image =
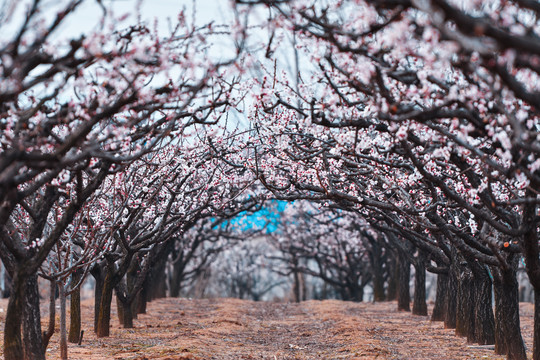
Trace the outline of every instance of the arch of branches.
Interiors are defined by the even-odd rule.
[[[7,36],[0,42],[0,255],[7,280],[2,289],[9,297],[4,333],[5,359],[42,359],[54,329],[54,311],[47,331],[41,331],[38,278],[48,279],[61,298],[61,357],[67,358],[67,342],[80,340],[80,285],[91,276],[95,285],[95,333],[108,337],[112,298],[116,293],[123,325],[129,328],[150,299],[166,295],[178,296],[212,266],[236,266],[238,277],[226,280],[238,295],[259,299],[280,284],[265,283],[270,274],[247,278],[261,264],[249,257],[273,246],[267,260],[277,264],[274,271],[294,278],[293,293],[298,301],[306,295],[304,276],[314,277],[342,299],[361,301],[368,283],[375,301],[397,298],[399,310],[410,309],[409,278],[414,267],[414,314],[427,315],[425,282],[426,271],[437,274],[437,296],[432,316],[472,342],[495,345],[495,351],[512,359],[527,358],[520,330],[518,270],[523,267],[535,297],[534,359],[540,359],[540,253],[538,244],[540,171],[540,38],[539,5],[532,0],[490,1],[399,0],[383,1],[236,0],[231,24],[199,26],[181,11],[166,33],[143,21],[128,23],[97,2],[103,14],[100,26],[80,37],[57,36],[65,21],[74,15],[85,1],[62,1],[50,9],[37,0],[25,4],[5,2],[0,11]],[[265,240],[251,248],[241,243],[255,236]],[[213,43],[224,44],[229,51],[216,56]],[[65,317],[67,296],[71,307],[69,335]],[[232,265],[223,264],[225,254],[240,255]],[[271,210],[280,200],[293,204],[277,212]]]

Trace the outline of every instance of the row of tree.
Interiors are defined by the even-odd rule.
[[[540,263],[538,242],[540,163],[540,122],[538,117],[540,45],[539,6],[527,0],[476,2],[402,0],[378,1],[236,0],[237,22],[226,28],[191,24],[182,12],[166,36],[141,22],[128,25],[105,9],[102,22],[94,31],[79,38],[62,40],[57,29],[84,1],[61,1],[52,12],[45,12],[39,0],[30,1],[21,23],[9,24],[12,36],[0,42],[0,256],[12,280],[4,334],[5,359],[45,359],[45,346],[53,332],[41,332],[38,289],[38,274],[58,285],[64,315],[66,294],[76,301],[76,289],[89,272],[96,278],[95,329],[98,336],[108,336],[113,290],[118,295],[124,326],[132,326],[134,312],[143,311],[150,285],[159,285],[170,258],[175,285],[204,267],[224,245],[223,232],[237,238],[227,221],[244,211],[257,210],[267,198],[314,203],[324,211],[302,209],[274,235],[279,246],[290,258],[290,272],[315,274],[338,288],[343,298],[361,300],[364,283],[371,282],[378,301],[396,285],[399,307],[406,310],[410,264],[416,269],[414,313],[426,314],[425,293],[421,291],[426,269],[438,274],[437,317],[473,342],[496,344],[496,351],[513,359],[527,358],[519,327],[517,265],[522,257],[535,294],[534,359],[540,359]],[[211,42],[227,42],[234,50],[226,60],[212,61]],[[65,324],[61,328],[62,358],[67,357]],[[17,4],[1,8],[1,18],[9,19]],[[317,263],[317,270],[304,266],[307,260]],[[492,288],[495,294],[495,315],[491,306]],[[74,326],[72,341],[80,334]]]
[[[237,1],[236,3],[269,8],[267,52],[269,59],[262,68],[266,75],[260,83],[256,107],[250,117],[257,134],[252,150],[255,156],[248,166],[275,197],[284,200],[306,199],[354,213],[356,218],[352,223],[361,228],[366,242],[378,242],[385,250],[397,249],[399,266],[409,261],[414,265],[419,282],[426,268],[439,274],[439,299],[444,303],[446,324],[475,343],[496,343],[496,351],[513,359],[526,359],[526,354],[519,328],[517,266],[522,257],[536,298],[533,358],[540,359],[540,267],[538,230],[540,123],[538,115],[540,28],[538,20],[539,4],[524,1],[457,2],[453,1],[346,1],[317,3],[306,1]],[[277,39],[291,42],[292,68],[279,67]],[[316,261],[328,251],[329,243],[303,246]],[[495,317],[491,307],[492,286],[495,294]],[[328,220],[319,218],[310,220],[308,227]],[[424,313],[425,305],[417,304],[417,312]],[[355,263],[356,254],[349,252],[348,258]],[[328,227],[341,226],[334,220]],[[384,236],[370,235],[373,230]]]
[[[230,107],[235,105],[231,92],[237,84],[239,72],[232,72],[240,54],[240,44],[228,59],[210,60],[207,42],[224,37],[222,31],[190,23],[182,11],[166,35],[140,21],[133,24],[103,6],[103,17],[94,30],[77,38],[66,38],[59,30],[70,16],[80,9],[85,1],[63,1],[51,5],[37,1],[5,3],[0,10],[6,35],[0,45],[0,257],[12,280],[4,330],[4,359],[45,359],[45,349],[54,329],[54,300],[48,330],[42,333],[39,303],[38,275],[50,280],[52,289],[58,286],[61,306],[61,355],[67,359],[66,296],[71,295],[71,325],[69,339],[75,342],[80,338],[80,310],[78,289],[89,273],[95,278],[95,330],[98,336],[108,336],[112,296],[115,289],[121,307],[124,326],[132,326],[136,300],[140,311],[144,309],[144,291],[163,276],[167,258],[172,257],[179,285],[197,266],[201,267],[213,258],[211,252],[201,251],[205,243],[213,242],[215,251],[223,245],[218,232],[226,232],[226,226],[218,226],[224,220],[258,205],[257,197],[246,190],[252,180],[221,160],[213,149],[212,141],[223,141],[217,134],[222,130]]]

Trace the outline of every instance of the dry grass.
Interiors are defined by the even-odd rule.
[[[332,300],[322,301],[309,301],[297,304],[254,302],[232,299],[191,300],[183,299],[163,299],[149,303],[148,314],[139,315],[134,329],[123,329],[114,319],[109,338],[98,339],[92,332],[93,303],[87,300],[83,304],[83,326],[85,333],[82,345],[69,345],[70,359],[94,359],[98,360],[121,359],[155,359],[168,360],[191,359],[268,359],[272,360],[295,359],[501,359],[505,357],[494,355],[492,350],[467,346],[464,339],[456,337],[453,330],[444,329],[442,323],[433,323],[427,318],[396,311],[396,304],[392,302],[374,304],[345,302]],[[531,304],[522,304],[522,325],[527,346],[532,350],[532,319],[533,309]],[[49,360],[58,358],[58,339],[56,333],[47,352]],[[0,300],[0,325],[2,329],[7,300]]]

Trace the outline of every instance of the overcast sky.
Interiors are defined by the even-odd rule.
[[[230,2],[226,0],[202,0],[197,1],[185,0],[148,0],[144,1],[132,0],[122,0],[108,1],[106,0],[102,3],[107,7],[112,6],[115,15],[119,16],[126,13],[131,13],[135,16],[135,10],[138,3],[142,3],[140,14],[143,19],[151,22],[155,19],[158,19],[161,29],[166,30],[169,18],[174,23],[179,12],[184,8],[186,9],[190,22],[192,17],[193,11],[195,8],[195,21],[200,25],[213,21],[219,24],[229,24],[232,16],[230,6]],[[69,20],[66,29],[69,25],[69,30],[78,33],[86,32],[97,25],[103,13],[96,0],[87,0]],[[134,16],[127,21],[137,21]]]
[[[133,16],[126,21],[133,23],[136,22],[136,12],[137,4],[141,3],[140,12],[142,19],[152,23],[154,19],[159,20],[160,30],[167,31],[168,18],[174,23],[180,11],[185,7],[189,22],[192,21],[193,10],[195,9],[195,21],[199,26],[213,21],[217,24],[230,24],[233,17],[229,0],[201,0],[195,1],[187,0],[101,0],[105,7],[112,8],[116,17],[130,12]],[[98,26],[103,12],[97,0],[86,0],[62,25],[57,33],[58,37],[74,38],[83,33],[87,33]],[[24,18],[23,14],[25,13],[30,0],[0,0],[0,10],[6,10],[0,20],[0,24],[3,34],[16,32]],[[44,0],[41,4],[45,14],[50,14],[51,20],[59,9],[67,4],[70,0]],[[15,12],[10,12],[10,8],[15,8]]]

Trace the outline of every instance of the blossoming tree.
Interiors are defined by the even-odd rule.
[[[211,27],[195,27],[180,13],[175,27],[165,36],[143,23],[121,25],[123,18],[116,18],[105,11],[100,27],[82,36],[64,40],[57,34],[59,28],[84,1],[67,1],[56,4],[54,16],[47,15],[40,1],[32,1],[24,10],[22,2],[2,10],[21,11],[24,15],[20,24],[3,22],[8,29],[0,45],[1,70],[0,101],[0,255],[13,280],[13,291],[9,301],[4,334],[4,355],[6,359],[44,359],[44,353],[40,323],[36,275],[39,268],[94,192],[106,183],[105,179],[158,146],[172,142],[194,124],[215,123],[228,103],[227,96],[235,81],[221,82],[223,63],[213,62],[206,56],[208,47],[204,40],[214,35]],[[48,222],[53,215],[56,221]]]
[[[513,313],[503,324],[499,324],[496,351],[517,359],[526,358],[519,330],[515,268],[519,252],[524,256],[531,282],[536,283],[538,264],[538,176],[539,124],[537,106],[538,6],[529,2],[387,1],[344,1],[323,4],[310,1],[241,1],[237,4],[266,4],[271,11],[267,21],[269,60],[260,65],[267,75],[259,81],[258,107],[251,118],[260,137],[258,161],[250,167],[269,189],[283,199],[309,198],[321,201],[327,200],[360,212],[368,219],[375,215],[402,233],[406,232],[419,244],[438,245],[441,237],[445,239],[437,252],[445,251],[453,266],[464,265],[473,277],[489,281],[486,265],[511,296],[499,304],[498,318]],[[295,50],[289,53],[301,65],[288,75],[271,54],[278,50],[274,39],[294,39]],[[535,344],[540,337],[540,322],[535,323]],[[458,297],[474,303],[479,303],[468,295]],[[535,360],[540,357],[540,346],[535,345]],[[467,302],[460,302],[458,314]],[[475,326],[467,326],[468,335]],[[278,144],[269,149],[267,143]]]

